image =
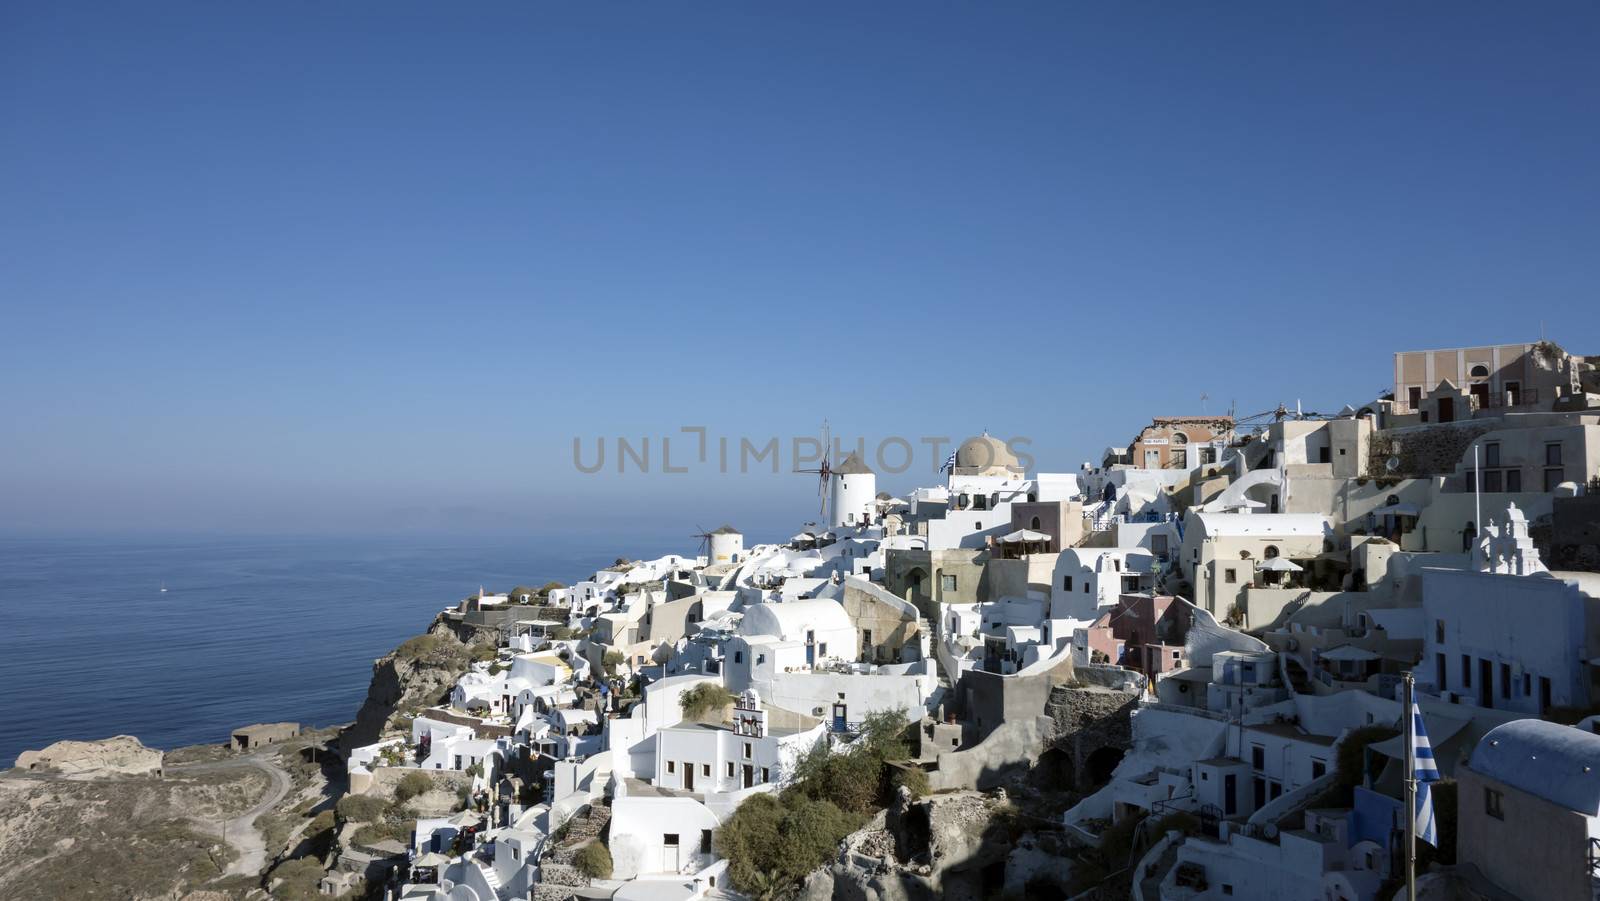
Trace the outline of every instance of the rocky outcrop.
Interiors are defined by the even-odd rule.
[[[482,632],[483,642],[471,644],[461,641],[444,615],[439,614],[426,633],[409,640],[375,662],[367,695],[354,722],[341,732],[338,740],[341,751],[347,755],[351,749],[377,742],[396,716],[410,714],[447,699],[451,688],[468,667],[476,652],[489,644],[491,632]]]
[[[844,839],[837,860],[809,874],[800,891],[801,901],[931,901],[936,898],[977,899],[985,897],[984,886],[994,864],[1003,865],[1012,849],[1012,836],[1005,820],[1011,809],[997,794],[989,795],[968,791],[939,794],[914,802],[904,790],[894,806],[880,813],[862,829]]]
[[[97,741],[63,741],[55,743],[39,751],[24,751],[17,757],[16,768],[20,770],[48,772],[86,778],[100,778],[131,775],[161,775],[163,766],[163,752],[145,747],[135,736],[120,735]]]

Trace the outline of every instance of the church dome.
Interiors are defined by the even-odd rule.
[[[1015,455],[1007,448],[1005,443],[985,433],[980,436],[969,439],[961,444],[956,453],[955,470],[958,474],[973,475],[999,475],[1021,472],[1021,468]]]

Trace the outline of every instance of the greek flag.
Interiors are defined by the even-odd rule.
[[[956,452],[953,451],[939,469],[941,473],[952,470],[956,463],[957,456]]]
[[[1412,737],[1413,777],[1416,781],[1414,820],[1415,836],[1421,840],[1436,847],[1438,842],[1437,825],[1431,798],[1431,783],[1441,779],[1426,732],[1423,717],[1414,700],[1410,708],[1413,720]]]

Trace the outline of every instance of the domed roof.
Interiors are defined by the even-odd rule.
[[[1518,719],[1495,727],[1482,738],[1471,756],[1469,764],[1474,771],[1587,816],[1600,815],[1600,736],[1585,730],[1536,719]]]
[[[1020,472],[1021,468],[1016,457],[1007,447],[1005,443],[985,433],[983,435],[969,439],[961,444],[956,453],[955,468],[965,474],[984,474],[992,470],[1000,469]]]

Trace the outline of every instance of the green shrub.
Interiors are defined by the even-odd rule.
[[[430,633],[411,638],[401,644],[395,651],[396,656],[405,660],[416,660],[437,655],[443,649],[448,646],[448,639],[440,635]]]
[[[613,862],[608,847],[597,839],[582,847],[574,856],[573,865],[583,874],[592,879],[610,879],[613,868]]]
[[[314,835],[332,830],[336,825],[337,819],[333,810],[323,810],[313,817],[308,827],[308,833]]]
[[[324,872],[320,862],[315,858],[306,857],[287,860],[272,870],[270,880],[277,883],[271,891],[272,897],[288,901],[297,901],[318,897],[318,885]]]
[[[405,774],[396,786],[394,794],[396,802],[404,803],[433,789],[434,783],[427,775],[419,771],[413,771]]]
[[[683,714],[686,719],[698,719],[709,713],[721,710],[735,701],[732,693],[719,683],[706,682],[695,686],[683,692],[680,698]]]
[[[387,806],[383,800],[376,797],[364,795],[346,795],[337,802],[335,808],[339,817],[348,822],[372,822],[381,817]]]
[[[913,800],[917,800],[930,794],[930,784],[927,774],[923,769],[915,767],[908,767],[895,772],[894,783],[896,789],[903,787],[908,790]]]
[[[620,650],[614,649],[607,649],[603,655],[602,662],[603,668],[607,676],[614,676],[616,672],[617,667],[621,665],[626,661],[626,657]]]
[[[865,821],[864,817],[841,810],[829,800],[815,800],[795,792],[785,792],[781,797],[770,794],[755,795],[744,801],[714,834],[715,851],[729,862],[729,877],[741,891],[763,901],[785,892],[833,856],[839,843]]]

